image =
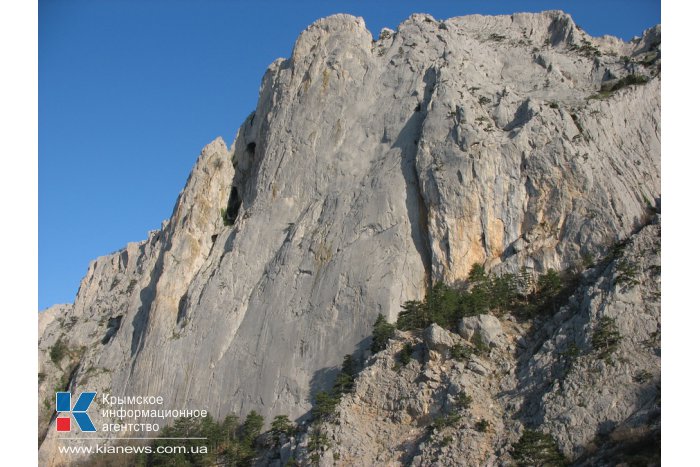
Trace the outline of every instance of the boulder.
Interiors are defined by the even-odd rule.
[[[466,317],[459,322],[458,329],[460,336],[470,341],[472,340],[474,335],[478,333],[482,341],[489,346],[499,346],[505,343],[503,334],[503,330],[500,321],[494,316],[486,314],[481,315]]]
[[[424,341],[428,349],[436,351],[444,355],[448,352],[450,348],[456,344],[459,340],[458,336],[435,324],[433,324],[424,330]]]

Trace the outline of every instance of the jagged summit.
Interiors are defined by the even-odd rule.
[[[589,37],[562,11],[504,16],[465,16],[440,21],[418,13],[374,40],[361,18],[336,14],[313,23],[298,38],[290,58],[277,60],[265,71],[256,109],[239,128],[231,149],[220,138],[203,149],[169,220],[146,240],[92,262],[74,303],[44,320],[39,343],[42,380],[39,387],[41,430],[51,422],[43,404],[58,383],[73,391],[106,390],[115,395],[159,395],[173,408],[202,407],[218,418],[257,409],[268,420],[277,414],[305,417],[315,393],[329,386],[344,354],[364,355],[377,314],[395,321],[404,301],[421,299],[433,283],[463,284],[474,262],[497,274],[524,269],[534,274],[603,258],[613,245],[646,224],[660,194],[660,29],[651,29],[636,41]],[[48,430],[39,455],[46,466],[55,463],[55,431]],[[50,351],[59,342],[74,351],[53,362]]]

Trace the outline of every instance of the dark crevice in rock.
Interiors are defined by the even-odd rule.
[[[180,298],[178,306],[178,312],[176,320],[176,324],[181,324],[181,323],[185,317],[187,312],[188,306],[187,294],[185,294]]]
[[[401,150],[402,158],[401,168],[406,184],[406,206],[411,228],[411,237],[415,247],[421,257],[425,273],[426,286],[430,286],[432,282],[432,254],[430,246],[430,239],[428,225],[428,207],[421,189],[420,180],[416,163],[418,148],[424,122],[427,116],[427,110],[436,86],[436,70],[431,67],[427,71],[423,79],[425,87],[422,101],[419,105],[420,111],[415,110],[400,132],[393,146]]]
[[[107,330],[101,342],[103,346],[110,342],[113,337],[115,336],[121,325],[123,317],[122,315],[117,315],[119,316],[109,318],[107,325]]]
[[[251,157],[253,157],[255,156],[256,148],[256,144],[255,142],[251,142],[247,144],[246,149],[246,150]]]
[[[232,186],[228,201],[226,210],[224,216],[224,220],[227,225],[232,225],[236,221],[242,202],[237,186]]]
[[[213,251],[217,241],[219,234],[215,234],[211,236],[211,244],[209,250],[207,254],[207,258],[209,258],[211,255]]]

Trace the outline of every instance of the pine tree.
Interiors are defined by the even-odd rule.
[[[277,444],[281,443],[282,434],[287,437],[292,435],[295,429],[294,425],[289,419],[287,415],[277,415],[274,419],[271,425],[271,431],[275,437]]]
[[[373,354],[385,349],[388,343],[389,339],[393,337],[395,330],[395,326],[387,322],[383,315],[379,314],[374,324],[372,335],[373,340],[370,348]]]
[[[241,434],[243,440],[252,444],[254,441],[260,434],[264,424],[264,420],[262,416],[258,414],[254,409],[247,416],[242,426]]]
[[[333,389],[334,395],[339,396],[343,394],[351,392],[353,386],[355,373],[355,363],[351,355],[345,355],[341,370],[336,379]]]

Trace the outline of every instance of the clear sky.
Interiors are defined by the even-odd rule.
[[[474,13],[491,14],[563,9],[590,35],[612,34],[627,40],[660,22],[660,1],[589,0],[584,2],[564,1],[413,1],[361,0],[347,1],[99,0],[39,0],[39,308],[72,301],[90,260],[119,249],[130,241],[140,241],[170,215],[175,201],[201,148],[219,135],[230,145],[239,125],[255,107],[260,80],[268,64],[278,57],[288,57],[298,34],[317,18],[341,12],[362,16],[375,37],[383,26],[394,28],[413,12],[427,12],[440,19]]]

